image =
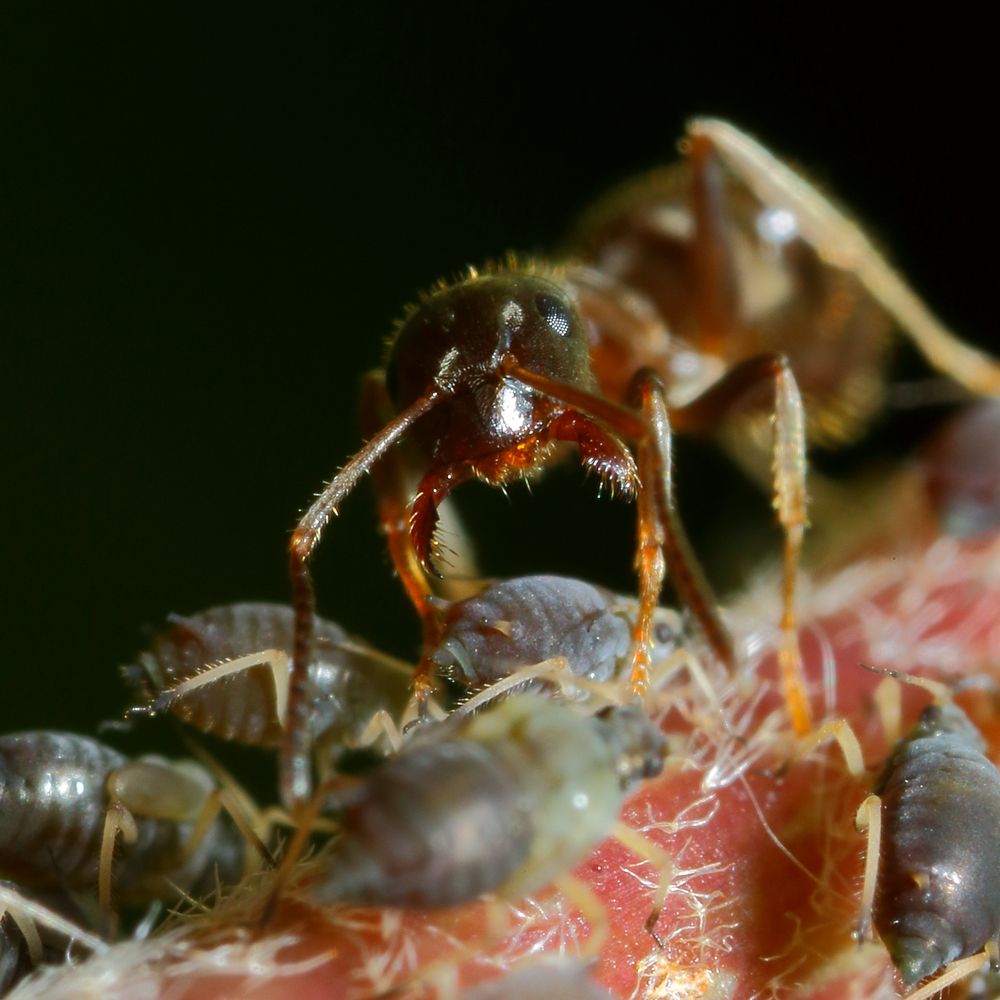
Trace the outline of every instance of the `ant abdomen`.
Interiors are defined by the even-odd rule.
[[[906,986],[913,985],[951,961],[977,953],[1000,934],[1000,852],[997,848],[1000,828],[1000,774],[983,753],[981,737],[959,708],[949,703],[927,707],[915,729],[896,747],[875,790],[882,802],[882,847],[874,912],[875,925]]]
[[[443,640],[429,656],[433,663],[452,679],[468,687],[482,687],[513,674],[517,669],[558,657],[565,658],[574,674],[603,682],[620,678],[628,664],[638,602],[581,580],[549,575],[534,575],[495,582],[474,597],[452,604],[444,615]],[[665,657],[680,643],[677,631],[666,620],[672,613],[662,608],[654,629],[653,660]]]

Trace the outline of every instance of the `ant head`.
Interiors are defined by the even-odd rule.
[[[475,388],[485,381],[499,382],[501,366],[505,358],[559,381],[583,387],[592,386],[587,330],[568,291],[552,278],[522,270],[472,276],[456,285],[440,288],[423,299],[404,320],[392,344],[386,369],[387,389],[396,409],[402,409],[434,385],[462,390]]]
[[[475,276],[430,294],[405,318],[391,346],[386,371],[386,389],[398,413],[436,386],[453,390],[453,398],[422,420],[412,433],[420,448],[444,463],[465,463],[520,447],[530,440],[541,443],[546,428],[560,407],[504,372],[504,365],[513,363],[561,383],[585,390],[594,389],[587,329],[569,293],[554,277],[513,270]]]

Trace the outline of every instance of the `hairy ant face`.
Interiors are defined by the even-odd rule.
[[[429,296],[405,321],[391,347],[386,378],[389,396],[399,412],[435,385],[457,389],[453,399],[423,421],[413,434],[427,453],[451,462],[505,450],[542,431],[554,406],[532,390],[501,372],[505,359],[562,383],[588,390],[594,387],[586,328],[566,290],[552,281],[533,274],[513,273],[475,277]]]

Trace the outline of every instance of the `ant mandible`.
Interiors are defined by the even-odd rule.
[[[730,124],[698,119],[688,127],[683,193],[647,184],[599,206],[580,246],[585,264],[497,268],[436,289],[409,312],[391,343],[385,369],[365,379],[363,407],[371,436],[308,508],[292,535],[289,554],[296,628],[282,761],[282,793],[287,803],[300,802],[310,793],[307,670],[310,663],[315,604],[308,561],[328,520],[364,475],[374,472],[380,517],[397,573],[424,622],[425,649],[433,639],[436,613],[429,582],[438,506],[458,484],[473,477],[496,486],[543,468],[557,441],[577,444],[583,462],[613,489],[638,500],[639,610],[633,632],[632,690],[640,694],[646,685],[650,631],[665,572],[718,657],[733,666],[733,645],[683,531],[673,499],[671,433],[709,431],[769,386],[774,504],[784,535],[780,668],[791,720],[800,734],[812,727],[799,656],[794,606],[798,561],[806,521],[805,440],[846,439],[851,418],[860,423],[874,407],[888,327],[902,327],[935,366],[977,392],[1000,394],[1000,366],[957,340],[933,317],[858,228],[805,181]],[[422,454],[426,468],[412,502],[386,455],[405,435]],[[749,245],[753,263],[772,268],[781,280],[767,284],[766,308],[754,301],[758,276],[744,259]],[[807,379],[810,420],[808,427],[794,368]],[[424,663],[415,680],[418,695],[427,691],[427,670]]]

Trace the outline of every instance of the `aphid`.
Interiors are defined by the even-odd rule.
[[[893,677],[934,691],[937,700],[925,709],[913,729],[897,743],[872,791],[858,810],[858,827],[868,830],[865,879],[857,936],[862,941],[874,928],[885,945],[906,989],[942,970],[938,976],[908,996],[907,1000],[924,1000],[979,968],[987,958],[1000,956],[1000,773],[985,755],[983,739],[943,684],[883,671]],[[844,721],[822,727],[841,742],[850,770],[860,778],[864,773],[860,747]]]
[[[431,591],[423,572],[431,567],[436,509],[458,484],[474,477],[496,486],[542,469],[557,442],[576,442],[583,462],[613,489],[638,499],[639,612],[633,630],[632,688],[645,687],[652,620],[665,571],[717,655],[731,666],[733,645],[686,540],[674,505],[670,453],[671,431],[708,432],[750,399],[766,396],[774,434],[772,469],[775,508],[785,534],[780,661],[790,714],[798,732],[812,726],[799,661],[794,611],[797,564],[805,522],[805,421],[797,380],[799,372],[818,408],[812,427],[824,426],[823,414],[859,413],[880,377],[880,350],[873,350],[868,315],[884,311],[907,332],[935,365],[979,392],[1000,392],[1000,367],[957,341],[931,315],[855,226],[808,184],[731,126],[712,120],[691,123],[687,145],[690,185],[672,253],[656,256],[624,213],[624,233],[594,224],[581,247],[590,265],[504,267],[433,290],[402,321],[390,346],[384,370],[365,380],[366,414],[390,413],[387,423],[364,428],[370,439],[343,467],[299,521],[289,548],[296,631],[282,767],[284,799],[301,802],[309,795],[307,670],[311,655],[314,596],[308,561],[326,524],[364,474],[375,470],[381,520],[398,575],[423,619],[427,649],[435,645]],[[420,454],[426,470],[411,501],[378,463],[406,436]],[[755,214],[741,209],[721,180],[722,163],[760,206]],[[647,197],[646,215],[670,217],[669,207]],[[680,322],[669,301],[677,300],[690,322]],[[763,265],[770,265],[776,281],[760,280]]]
[[[965,975],[984,963],[984,947],[997,956],[1000,936],[1000,774],[985,755],[982,738],[959,707],[949,702],[926,707],[914,729],[897,745],[874,790],[881,812],[881,843],[869,844],[878,856],[878,880],[874,892],[873,923],[907,987],[911,987],[950,963],[973,956],[971,966],[961,962]],[[952,968],[913,997],[932,995],[951,981]]]
[[[0,736],[0,874],[29,891],[97,889],[103,910],[110,913],[113,864],[116,898],[124,904],[140,904],[186,892],[207,892],[218,883],[236,882],[244,871],[245,843],[240,834],[219,819],[218,812],[223,796],[203,767],[191,761],[168,761],[154,756],[132,760],[92,738],[61,732],[34,731]]]
[[[166,710],[206,733],[252,746],[278,747],[282,739],[293,633],[292,608],[272,603],[239,603],[216,607],[192,616],[170,616],[168,628],[156,635],[137,663],[122,670],[127,680],[146,702],[129,714],[151,714]],[[338,624],[320,619],[316,623],[314,650],[307,677],[309,739],[318,749],[356,743],[370,720],[381,713],[397,719],[408,698],[412,669],[349,636]]]
[[[612,706],[593,716],[582,716],[567,705],[527,692],[502,701],[457,727],[444,723],[435,738],[411,743],[360,783],[336,794],[330,804],[342,828],[324,863],[322,876],[309,890],[314,901],[414,907],[456,906],[489,892],[514,900],[555,881],[566,889],[565,872],[607,835],[617,835],[627,847],[657,861],[663,875],[648,925],[652,931],[670,881],[670,862],[664,853],[616,821],[627,790],[641,779],[661,773],[666,739],[638,706]],[[566,890],[574,900],[593,895],[578,886]],[[589,907],[599,923],[599,903]]]
[[[444,605],[441,615],[439,644],[428,654],[432,664],[446,676],[468,688],[479,688],[507,678],[521,669],[560,657],[565,659],[573,675],[605,682],[621,678],[629,665],[637,601],[614,594],[603,588],[577,579],[536,574],[495,582],[473,597]],[[656,608],[652,657],[656,661],[668,657],[681,644],[679,615],[665,608]]]

